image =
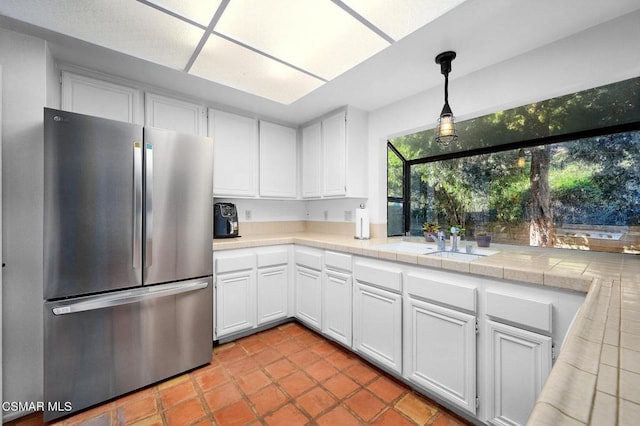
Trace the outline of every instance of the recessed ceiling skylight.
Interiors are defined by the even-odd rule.
[[[181,70],[206,79],[285,104],[294,102],[329,81],[335,78],[458,5],[465,0],[166,0],[1,0],[0,14],[168,67]]]
[[[215,35],[211,35],[191,68],[190,73],[209,80],[285,104],[293,102],[323,84],[323,81],[253,51],[245,48]]]
[[[214,30],[327,80],[334,78],[388,46],[387,42],[331,1],[305,0],[233,0],[229,4]]]
[[[210,23],[215,13],[222,2],[222,0],[146,0],[141,2],[159,6],[167,11],[186,18],[199,24],[206,28]]]

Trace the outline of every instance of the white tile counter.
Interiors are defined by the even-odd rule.
[[[377,245],[398,242],[400,238],[360,240],[338,235],[303,233],[265,235],[213,241],[213,250],[222,250],[283,244],[295,244],[346,252],[376,258],[540,285],[586,292],[587,298],[578,313],[564,345],[529,419],[529,425],[591,424],[596,425],[636,425],[640,416],[640,257],[633,255],[492,244],[491,249],[499,253],[472,261],[467,261],[376,249]]]

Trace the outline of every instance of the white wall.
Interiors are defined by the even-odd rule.
[[[43,189],[43,108],[46,103],[47,61],[46,43],[42,40],[0,28],[0,64],[3,70],[2,91],[2,143],[3,177],[2,228],[3,260],[6,264],[3,273],[3,346],[3,401],[42,401],[43,358],[42,341],[42,317]],[[4,413],[4,421],[16,417],[19,413]]]
[[[449,103],[459,121],[514,107],[634,77],[640,76],[640,12],[636,12],[535,50],[531,51],[499,64],[460,78],[455,77],[455,60],[452,65],[449,88]],[[386,223],[386,141],[390,137],[434,127],[443,103],[443,86],[416,95],[369,113],[369,204],[372,223]],[[434,63],[433,72],[438,74],[439,68]]]
[[[294,221],[304,221],[355,222],[355,210],[362,204],[368,204],[367,199],[358,198],[313,200],[279,200],[257,199],[223,198],[215,198],[213,202],[230,202],[236,204],[239,222]],[[246,210],[250,211],[251,219],[246,219]],[[350,212],[350,217],[345,216],[345,212]],[[328,216],[325,218],[325,211]]]
[[[214,198],[214,202],[230,202],[236,204],[239,222],[256,222],[279,221],[300,221],[305,220],[305,207],[303,202],[295,200],[280,200],[258,199],[219,198],[218,198]],[[246,210],[250,211],[251,218],[247,221],[246,216]]]
[[[367,199],[355,198],[350,198],[347,199],[310,200],[306,202],[305,208],[307,213],[306,220],[317,221],[342,222],[351,222],[355,223],[355,210],[362,204],[368,205]],[[345,216],[347,211],[351,213],[350,217]],[[325,220],[325,212],[328,214]]]

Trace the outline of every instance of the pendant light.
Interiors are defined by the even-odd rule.
[[[444,147],[448,146],[450,143],[455,142],[458,138],[455,128],[454,116],[448,103],[448,76],[451,71],[451,63],[456,57],[456,53],[452,51],[447,51],[436,55],[435,62],[441,66],[441,73],[445,76],[444,97],[445,103],[439,118],[435,140],[439,144]]]

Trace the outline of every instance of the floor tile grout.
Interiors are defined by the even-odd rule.
[[[58,424],[79,426],[143,425],[172,425],[172,419],[180,413],[180,424],[225,424],[225,419],[246,420],[247,424],[266,425],[282,422],[313,425],[352,423],[357,424],[439,424],[440,417],[451,425],[464,425],[468,423],[350,351],[295,322],[290,322],[213,348],[212,363],[64,419]],[[7,423],[8,426],[27,426],[42,424],[42,415],[35,414]],[[139,407],[144,398],[151,398],[155,401],[155,410],[150,411],[148,406]]]

